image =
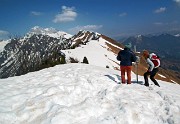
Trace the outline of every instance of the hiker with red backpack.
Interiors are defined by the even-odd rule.
[[[148,86],[149,86],[148,80],[148,76],[150,75],[150,79],[154,82],[155,85],[160,87],[160,86],[156,80],[155,81],[154,77],[158,71],[158,67],[160,66],[160,60],[158,56],[156,54],[152,53],[151,54],[146,50],[144,50],[142,54],[143,54],[143,56],[146,60],[147,64],[148,62],[149,67],[147,71],[147,72],[144,73],[144,76],[145,84],[143,85]]]

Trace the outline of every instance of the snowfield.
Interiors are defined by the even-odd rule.
[[[71,57],[78,60],[79,62],[83,62],[83,58],[86,57],[87,57],[89,64],[92,65],[103,67],[105,68],[107,65],[110,69],[119,68],[120,68],[118,64],[116,64],[120,62],[116,59],[117,54],[113,53],[107,45],[106,43],[108,43],[112,45],[111,43],[107,41],[102,38],[98,39],[100,40],[92,40],[85,45],[81,45],[78,47],[74,49],[61,50],[66,56],[67,61],[69,61],[70,56]],[[120,49],[123,49],[119,47],[114,45],[115,48],[116,47]]]
[[[13,77],[5,79],[0,79],[0,124],[180,124],[180,87],[178,84],[174,84],[162,81],[159,81],[161,88],[154,86],[150,81],[151,87],[146,87],[142,85],[143,77],[139,76],[139,81],[137,84],[135,74],[132,74],[132,85],[120,84],[120,72],[110,69],[108,69],[91,65],[81,64],[67,64],[65,65],[58,65],[54,67],[41,70],[41,71],[29,73],[25,75]]]

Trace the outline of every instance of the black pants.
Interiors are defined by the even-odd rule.
[[[160,86],[156,80],[155,81],[154,77],[158,71],[158,68],[154,68],[151,72],[145,72],[144,75],[145,84],[143,85],[148,86],[149,86],[148,79],[149,74],[150,75],[150,79],[154,82],[154,84],[160,87]]]

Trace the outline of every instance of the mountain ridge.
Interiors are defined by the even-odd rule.
[[[78,32],[78,33],[71,37],[66,38],[63,33],[60,37],[54,37],[44,34],[29,34],[23,38],[19,38],[12,39],[11,43],[7,44],[4,51],[0,53],[0,68],[1,78],[6,78],[10,76],[21,75],[32,71],[36,71],[41,69],[45,67],[50,67],[58,64],[69,63],[73,61],[78,63],[83,62],[83,58],[86,57],[90,64],[99,66],[112,69],[119,70],[119,61],[116,60],[117,53],[125,47],[122,44],[102,34],[94,32],[82,30]],[[156,78],[164,80],[171,82],[179,82],[173,77],[169,78],[164,69]],[[146,65],[144,60],[142,58],[142,63],[140,63],[138,70],[141,76],[146,70],[147,65]],[[61,62],[59,61],[65,57],[65,61]],[[133,71],[136,72],[134,65],[133,67]],[[41,28],[37,27],[35,28],[39,30]],[[165,75],[164,76],[159,75]],[[54,33],[54,28],[53,31]],[[49,34],[49,29],[48,32]]]

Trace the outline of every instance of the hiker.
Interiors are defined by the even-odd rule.
[[[156,80],[155,81],[154,77],[158,71],[158,67],[160,66],[160,62],[159,57],[155,54],[154,53],[148,54],[150,53],[146,50],[144,50],[142,54],[143,54],[143,56],[148,64],[149,66],[147,72],[144,73],[144,77],[145,83],[144,85],[147,86],[149,86],[148,80],[148,76],[150,75],[150,79],[154,82],[154,84],[160,87],[160,86]]]
[[[135,62],[136,61],[136,57],[135,55],[131,50],[131,43],[130,43],[126,45],[125,46],[124,50],[122,50],[118,53],[117,60],[121,61],[120,64],[121,76],[121,80],[122,84],[125,84],[126,83],[125,80],[125,73],[127,73],[127,80],[127,84],[131,84],[131,76],[132,66],[132,62]]]

